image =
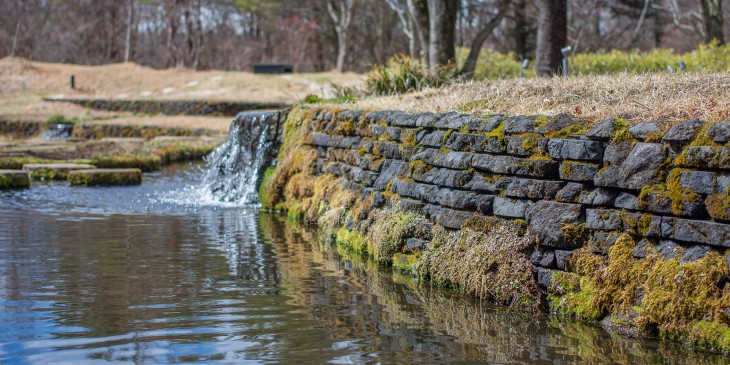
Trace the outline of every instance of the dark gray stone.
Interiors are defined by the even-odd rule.
[[[612,139],[615,135],[616,131],[616,124],[614,118],[609,118],[601,121],[588,131],[585,134],[586,137],[595,140],[608,140]]]
[[[659,122],[654,121],[650,122],[642,123],[638,124],[629,128],[629,132],[633,138],[643,140],[650,136],[662,131],[660,127]]]
[[[558,271],[537,267],[535,271],[536,272],[537,280],[538,284],[544,289],[551,288],[553,280],[553,275]]]
[[[504,141],[506,146],[505,150],[508,154],[520,156],[531,156],[537,154],[543,153],[546,151],[547,139],[542,138],[530,137],[505,136]]]
[[[428,248],[430,242],[428,241],[416,238],[407,238],[406,241],[406,248],[410,251],[422,251]]]
[[[490,132],[496,129],[507,117],[503,115],[493,115],[488,117],[483,118],[480,124],[476,130],[482,132]]]
[[[494,136],[485,136],[485,139],[481,141],[481,144],[475,144],[471,146],[472,151],[477,152],[494,153],[499,154],[504,152],[506,148],[505,142],[504,141],[505,139]]]
[[[730,169],[730,148],[709,146],[689,146],[683,156],[683,159],[679,159],[680,165],[684,167],[715,169]]]
[[[711,252],[712,252],[712,248],[710,246],[702,245],[693,245],[686,249],[680,260],[680,264],[690,263],[701,259]]]
[[[390,159],[395,159],[397,160],[402,159],[401,149],[401,145],[398,143],[394,143],[377,141],[373,143],[373,154],[375,155],[384,157]]]
[[[596,164],[567,161],[563,161],[560,166],[559,173],[561,179],[565,180],[583,182],[592,182],[599,170]]]
[[[573,251],[557,250],[555,250],[555,255],[557,267],[562,270],[566,270],[566,268],[568,261],[573,254]]]
[[[416,127],[416,118],[414,115],[404,114],[395,114],[387,118],[387,122],[392,126],[397,127]]]
[[[481,147],[485,142],[487,137],[483,135],[479,135],[471,134],[464,133],[454,132],[449,137],[445,145],[449,149],[460,151],[470,151],[473,146]]]
[[[408,163],[401,161],[394,160],[389,162],[387,166],[380,174],[373,184],[373,186],[376,190],[383,191],[390,181],[399,176],[407,175],[410,171],[410,167]]]
[[[529,261],[534,265],[547,268],[554,268],[556,260],[555,253],[551,250],[546,249],[542,247],[537,246],[530,256]]]
[[[660,192],[648,192],[642,195],[641,208],[652,212],[664,214],[672,214],[690,217],[705,217],[707,214],[702,200],[698,199],[699,200],[686,199],[680,203],[682,208],[676,209],[676,205],[672,200],[669,193],[658,191]]]
[[[473,216],[472,212],[459,211],[446,208],[442,208],[438,218],[438,223],[447,228],[456,229],[460,229],[465,222]]]
[[[715,124],[708,129],[708,136],[712,137],[714,142],[722,144],[727,143],[730,139],[730,121],[725,121],[723,122],[719,122]]]
[[[618,230],[622,229],[622,222],[620,212],[614,210],[600,209],[586,209],[586,222],[585,226],[587,229],[604,230]]]
[[[558,139],[550,139],[548,142],[548,150],[550,157],[558,159],[585,160],[595,161],[602,159],[603,148],[600,142],[588,140]]]
[[[436,222],[443,208],[437,205],[429,204],[427,204],[424,208],[422,212],[422,214],[432,221]]]
[[[585,194],[580,197],[578,202],[581,204],[596,205],[611,205],[618,194],[617,190],[613,190],[602,188],[596,188],[591,191],[587,194]]]
[[[558,176],[558,162],[554,161],[539,160],[535,160],[510,156],[496,155],[476,154],[471,162],[473,166],[487,172],[499,174],[520,175],[549,178]]]
[[[676,257],[682,250],[681,246],[675,242],[671,240],[662,240],[657,247],[659,254],[666,260],[672,259]]]
[[[492,215],[492,209],[495,196],[478,194],[475,199],[476,201],[476,211],[486,215]]]
[[[679,171],[679,183],[687,190],[700,194],[711,194],[715,193],[715,173],[704,171],[690,171],[687,170],[683,171]]]
[[[530,230],[537,235],[542,245],[550,247],[561,248],[577,248],[583,243],[565,239],[562,230],[563,225],[569,225],[578,226],[581,215],[581,206],[577,204],[573,204],[544,201],[539,201],[527,209],[525,216]]]
[[[452,169],[456,169],[463,170],[471,167],[473,154],[466,152],[449,151],[449,152],[437,154],[434,158],[431,164],[435,166],[444,167]]]
[[[576,119],[571,115],[562,113],[553,117],[545,124],[541,126],[537,129],[537,133],[542,134],[559,131],[568,127],[575,125],[584,125],[585,121]]]
[[[626,192],[623,192],[618,195],[614,201],[614,206],[621,209],[638,210],[639,208],[639,202],[637,196]]]
[[[638,242],[636,246],[632,252],[632,256],[635,258],[641,259],[647,257],[647,256],[652,248],[652,246],[650,242],[646,239],[643,239]]]
[[[718,194],[725,194],[729,192],[730,192],[730,174],[726,174],[720,173],[716,176],[716,189],[715,189]]]
[[[730,224],[718,223],[708,221],[681,219],[677,218],[673,220],[673,227],[668,237],[674,239],[687,242],[706,244],[721,247],[730,247]]]
[[[555,198],[557,201],[571,203],[575,203],[578,199],[584,188],[584,185],[580,183],[576,183],[570,182],[565,185],[556,195]]]
[[[386,205],[386,199],[382,195],[380,192],[375,192],[373,195],[373,199],[371,204],[371,208],[380,208]]]
[[[498,216],[514,218],[524,218],[526,209],[530,206],[531,202],[529,200],[509,199],[510,198],[495,197],[493,204],[493,214]]]
[[[515,178],[513,177],[498,175],[486,175],[477,173],[463,188],[481,192],[498,193],[505,189]]]
[[[530,132],[534,132],[536,126],[535,119],[538,117],[531,116],[529,117],[525,116],[513,116],[506,119],[503,129],[504,134],[518,134]]]
[[[511,197],[537,199],[552,199],[562,187],[565,183],[561,181],[536,180],[532,179],[516,178],[508,185],[505,191],[506,196]]]
[[[702,126],[703,122],[699,120],[691,120],[689,121],[685,121],[672,126],[662,139],[664,141],[670,143],[684,143],[689,142],[693,140],[700,127]]]
[[[730,272],[730,254],[728,254],[726,258],[728,269]]]
[[[470,117],[468,114],[459,113],[455,112],[449,112],[442,115],[440,119],[434,123],[434,127],[438,128],[442,128],[456,130],[460,130],[463,126],[467,124]]]
[[[434,168],[428,169],[424,172],[417,168],[413,173],[412,178],[417,181],[440,186],[454,188],[461,188],[467,186],[473,177],[472,173],[465,171],[451,170],[443,168]]]
[[[662,144],[648,143],[637,143],[628,156],[621,164],[610,164],[608,168],[598,173],[594,179],[594,184],[598,186],[609,187],[617,187],[635,190],[639,190],[645,186],[650,185],[657,182],[659,168],[664,162],[667,157]]]
[[[446,132],[437,130],[428,134],[427,133],[419,143],[425,146],[440,148],[443,144]]]
[[[589,243],[590,251],[597,254],[607,254],[610,247],[612,247],[620,236],[620,232],[612,232],[594,231],[592,235],[591,239]]]
[[[604,152],[604,156],[603,160],[605,165],[619,165],[623,163],[627,158],[631,152],[633,147],[634,147],[631,141],[622,141],[624,142],[611,143],[607,146]]]
[[[425,207],[425,203],[416,200],[406,199],[401,199],[399,203],[399,205],[400,209],[404,212],[408,212],[421,213],[424,207]]]
[[[456,190],[445,189],[441,189],[438,194],[438,203],[443,206],[463,210],[476,210],[476,193]]]
[[[416,123],[416,127],[423,127],[432,128],[437,121],[442,117],[438,114],[428,113],[423,113],[415,115]]]

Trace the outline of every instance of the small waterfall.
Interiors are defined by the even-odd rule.
[[[74,125],[66,123],[49,123],[40,138],[46,140],[51,139],[70,139]]]
[[[270,162],[270,154],[274,138],[271,134],[275,133],[277,113],[255,112],[240,113],[232,122],[229,132],[228,140],[206,158],[207,165],[203,181],[203,187],[210,195],[210,200],[217,202],[232,203],[240,205],[258,204],[257,183],[261,174],[261,169]]]

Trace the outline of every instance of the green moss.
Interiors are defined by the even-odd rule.
[[[444,134],[444,135],[442,139],[442,144],[446,144],[449,138],[453,132],[453,130],[447,130]]]
[[[344,245],[348,249],[356,252],[363,253],[367,253],[368,251],[367,238],[355,231],[347,230],[344,226],[339,228],[336,233],[335,238],[337,243]]]
[[[106,170],[102,170],[79,170],[68,172],[67,181],[72,185],[99,186],[122,186],[137,185],[141,184],[142,178],[142,172],[138,169]]]
[[[505,135],[504,132],[504,126],[506,122],[507,121],[502,121],[498,126],[498,127],[488,133],[487,132],[487,137],[491,140],[493,140],[499,143],[499,144],[503,144]]]
[[[22,175],[18,176],[11,174],[0,173],[0,190],[13,189],[26,188],[30,187],[30,181],[27,175]]]
[[[161,157],[154,155],[148,156],[105,156],[93,158],[93,164],[99,168],[137,168],[145,172],[159,171],[161,168]]]
[[[265,187],[270,185],[275,172],[277,168],[272,166],[267,168],[264,172],[263,177],[258,189],[258,195],[259,201],[263,207],[272,207],[272,203],[271,199],[267,194]]]
[[[730,221],[730,193],[726,193],[724,194],[717,194],[709,195],[705,201],[705,204],[710,217],[717,220]]]
[[[392,259],[392,264],[395,269],[408,273],[412,272],[413,267],[420,257],[420,253],[411,254],[395,253]]]
[[[629,130],[630,126],[629,122],[623,119],[619,118],[614,118],[614,125],[615,131],[613,139],[612,137],[612,142],[615,143],[626,141],[633,141],[633,137],[630,135]]]

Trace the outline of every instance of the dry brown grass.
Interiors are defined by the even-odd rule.
[[[351,108],[368,109],[393,109],[411,112],[445,112],[454,110],[478,114],[536,115],[553,115],[561,113],[569,113],[579,117],[594,120],[609,117],[618,117],[634,122],[653,120],[683,120],[697,118],[708,121],[730,120],[730,73],[693,73],[667,74],[619,74],[565,78],[509,79],[461,84],[404,95],[365,99],[354,104]]]

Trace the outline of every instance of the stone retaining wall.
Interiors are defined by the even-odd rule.
[[[84,107],[99,110],[128,112],[149,114],[182,115],[228,116],[234,116],[241,112],[256,110],[267,110],[284,108],[286,105],[279,103],[240,102],[232,101],[210,101],[188,100],[127,100],[105,99],[84,99],[62,98],[47,98],[46,101],[59,102],[66,102],[80,105]]]
[[[477,116],[455,113],[409,115],[398,111],[337,111],[299,106],[292,110],[280,133],[283,138],[277,164],[267,170],[259,194],[262,204],[320,224],[340,244],[412,273],[518,309],[548,308],[558,313],[601,322],[604,327],[624,333],[662,335],[730,353],[730,122],[708,123],[697,121],[643,123],[635,126],[613,118],[591,123],[568,116]]]
[[[450,229],[458,229],[473,216],[493,216],[508,220],[523,220],[540,239],[540,247],[531,257],[544,285],[549,285],[548,270],[564,269],[566,260],[574,250],[588,244],[594,252],[606,252],[620,232],[628,232],[640,241],[639,246],[653,243],[666,258],[672,257],[677,249],[683,248],[682,262],[694,261],[711,251],[725,251],[730,245],[730,149],[727,145],[730,122],[719,123],[710,128],[698,121],[680,122],[663,134],[660,123],[646,123],[629,129],[620,120],[608,119],[577,135],[585,122],[563,115],[554,118],[515,116],[478,117],[456,113],[411,115],[392,111],[373,112],[345,111],[336,114],[320,110],[312,117],[310,145],[317,148],[317,171],[345,177],[349,188],[364,194],[395,194],[402,209],[421,213],[432,221]],[[639,258],[643,253],[638,248],[634,255]]]

